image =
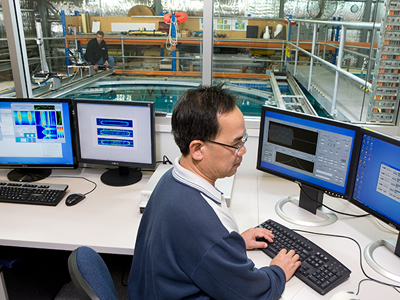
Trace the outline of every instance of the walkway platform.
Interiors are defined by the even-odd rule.
[[[336,119],[344,121],[356,122],[366,122],[370,97],[370,92],[366,92],[359,84],[340,74],[339,79],[339,85],[337,93],[336,108]],[[312,74],[310,94],[323,106],[328,113],[332,114],[331,110],[335,80],[335,71],[323,66],[314,66]],[[298,65],[296,74],[294,74],[294,65],[288,65],[288,70],[307,90],[310,69],[309,65]]]

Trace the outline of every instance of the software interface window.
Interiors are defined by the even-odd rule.
[[[262,157],[261,166],[282,173],[289,176],[298,177],[320,186],[326,186],[329,190],[336,186],[335,190],[339,187],[339,192],[344,193],[346,180],[350,165],[352,146],[355,136],[355,131],[348,129],[321,123],[317,123],[310,120],[295,118],[291,116],[277,114],[270,111],[269,118],[265,120],[264,129],[264,139],[262,149]]]
[[[1,163],[16,164],[27,164],[36,161],[37,163],[46,162],[55,162],[63,157],[63,151],[70,151],[65,146],[67,142],[71,137],[66,134],[65,125],[68,129],[70,120],[63,117],[66,109],[68,113],[68,103],[46,103],[6,102],[0,102],[0,142],[2,145],[0,148],[0,156],[4,161]],[[66,157],[70,157],[72,162],[72,153],[65,153]]]
[[[353,198],[367,207],[372,209],[395,223],[399,222],[400,184],[400,166],[399,161],[400,147],[370,135],[364,133],[363,137],[354,190],[353,194]]]

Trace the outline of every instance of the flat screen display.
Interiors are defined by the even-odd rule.
[[[359,127],[353,125],[324,118],[268,107],[263,107],[262,111],[257,165],[257,169],[267,172],[341,196],[348,199],[351,194],[351,187],[348,183],[349,176],[353,173],[351,163]]]
[[[105,101],[74,100],[76,112],[79,141],[79,162],[88,163],[94,163],[118,166],[123,166],[135,168],[155,168],[154,118],[154,104],[149,102]]]
[[[375,216],[390,224],[395,228],[400,229],[400,141],[392,137],[363,129],[361,148],[358,164],[353,194],[351,202],[363,208]]]
[[[70,104],[68,100],[49,100],[37,99],[33,100],[25,99],[0,99],[0,168],[18,167],[29,168],[46,168],[67,167],[72,168],[75,166],[73,145],[72,138],[70,111]]]

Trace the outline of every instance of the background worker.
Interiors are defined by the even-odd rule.
[[[99,30],[96,34],[96,37],[90,40],[87,45],[86,52],[84,56],[85,60],[94,66],[94,70],[98,70],[98,65],[103,65],[107,68],[114,68],[114,58],[108,55],[108,51],[106,43],[104,40],[104,32]]]

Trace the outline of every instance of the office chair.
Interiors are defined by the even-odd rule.
[[[88,300],[112,300],[117,299],[115,287],[108,269],[105,263],[98,253],[89,247],[83,246],[74,250],[69,257],[68,262],[68,268],[72,281],[78,292],[81,299]]]

